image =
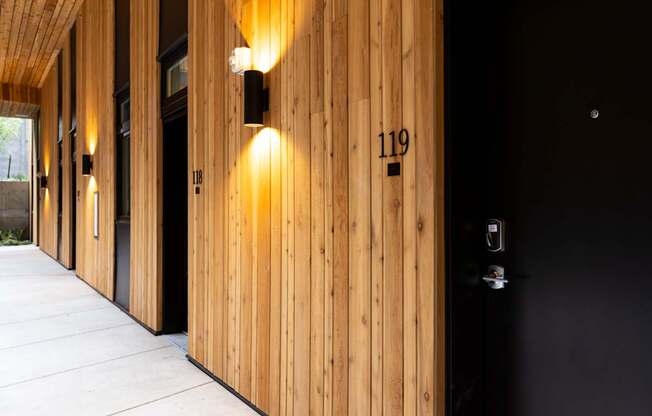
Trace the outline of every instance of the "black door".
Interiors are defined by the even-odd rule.
[[[448,407],[449,415],[552,416],[651,415],[652,409],[652,261],[650,237],[652,233],[652,162],[652,101],[652,63],[647,52],[652,33],[649,17],[652,7],[646,2],[627,0],[619,2],[573,0],[484,2],[449,1],[446,6],[446,78],[449,242]],[[498,253],[489,252],[499,239],[489,228],[488,219],[505,220],[506,250]],[[482,278],[489,275],[490,266],[505,267],[506,288],[492,290]]]
[[[130,170],[130,102],[127,88],[117,95],[118,121],[118,132],[116,144],[117,153],[116,164],[117,177],[116,184],[116,207],[117,213],[115,227],[116,248],[115,269],[115,302],[125,309],[129,311],[130,293],[130,183],[131,179]]]
[[[129,310],[130,296],[130,187],[131,180],[130,167],[130,92],[129,84],[130,52],[129,0],[118,0],[114,2],[115,10],[115,80],[116,129],[118,133],[116,137],[116,211],[115,234],[115,292],[114,299],[116,303],[126,310]]]
[[[167,333],[187,332],[188,308],[188,266],[187,243],[188,239],[187,180],[188,176],[187,167],[187,148],[188,144],[187,129],[187,114],[183,114],[164,120],[163,145],[163,330]]]
[[[161,114],[163,127],[163,333],[187,332],[188,326],[188,161],[188,121],[187,98],[188,72],[187,49],[187,36],[179,31],[187,27],[186,15],[187,1],[163,1],[161,5],[160,25],[162,37],[160,56],[161,68]],[[174,16],[178,21],[178,25],[171,25],[166,17]]]

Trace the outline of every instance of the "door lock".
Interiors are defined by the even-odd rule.
[[[504,272],[504,268],[496,265],[491,265],[493,266],[489,266],[488,275],[481,278],[488,284],[490,288],[495,289],[505,289],[505,284],[509,282],[505,277]]]
[[[505,222],[500,219],[489,219],[486,224],[486,242],[487,250],[492,253],[500,253],[505,251]]]

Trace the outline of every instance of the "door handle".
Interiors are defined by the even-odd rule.
[[[505,284],[509,282],[509,280],[505,278],[504,272],[504,268],[496,265],[491,265],[493,266],[489,266],[488,275],[481,277],[492,289],[505,289]]]

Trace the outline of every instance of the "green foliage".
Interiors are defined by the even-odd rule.
[[[25,240],[26,234],[26,230],[0,230],[0,246],[11,246],[26,245],[32,242]]]
[[[0,117],[0,154],[5,153],[7,144],[11,141],[18,139],[23,120],[16,118],[8,118]]]
[[[28,177],[27,176],[22,174],[17,174],[19,175],[14,175],[7,179],[0,179],[0,180],[9,181],[15,181],[24,182],[28,181]]]

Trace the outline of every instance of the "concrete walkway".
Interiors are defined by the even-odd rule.
[[[223,416],[256,415],[250,409],[186,360],[185,353],[165,336],[155,337],[60,265],[32,246],[22,247],[0,247],[0,416],[57,415],[125,415],[187,416],[216,415]]]

